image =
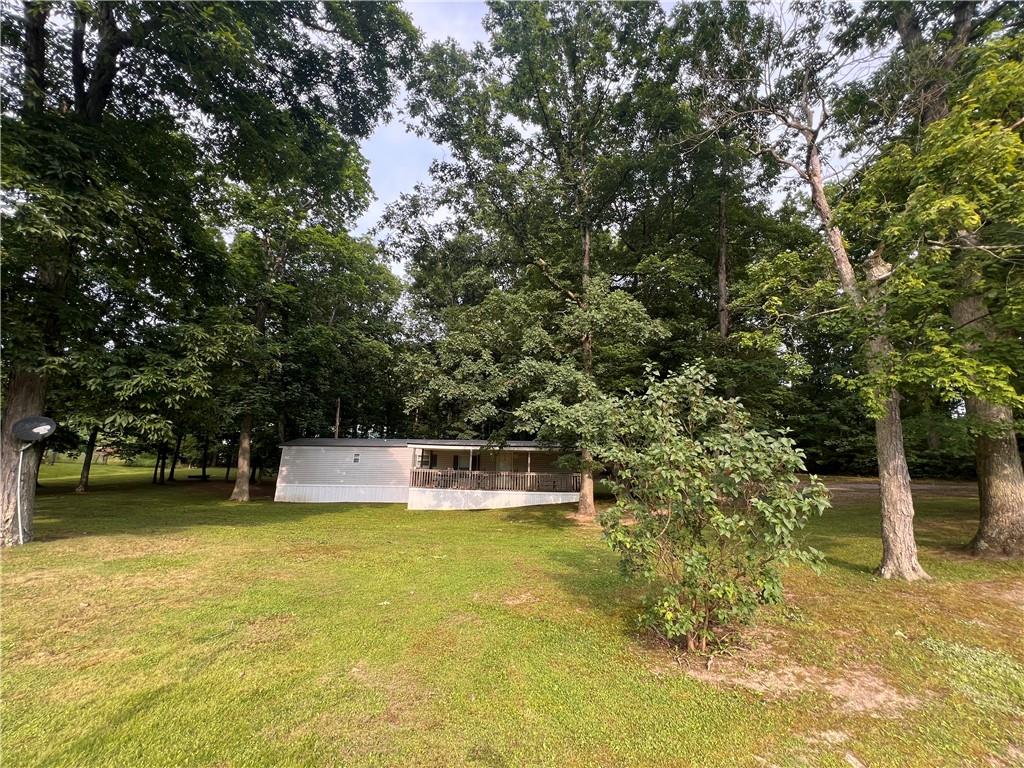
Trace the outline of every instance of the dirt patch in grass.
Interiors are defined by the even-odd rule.
[[[847,742],[850,738],[848,734],[842,731],[832,730],[825,730],[812,733],[805,738],[809,744],[816,745],[823,745],[836,746]]]
[[[501,601],[508,606],[519,606],[526,605],[538,602],[538,598],[528,591],[507,596]]]
[[[114,663],[137,655],[128,649],[111,647],[87,649],[81,648],[72,648],[59,650],[43,649],[37,650],[30,654],[16,658],[19,664],[28,667],[60,666],[79,671],[103,664]]]
[[[1024,766],[1024,749],[1014,744],[1009,744],[1004,755],[996,755],[990,756],[987,760],[988,765],[992,768],[1019,768],[1019,766]]]
[[[969,587],[972,592],[1007,603],[1020,610],[1024,611],[1024,580],[1006,582],[976,582]]]
[[[443,623],[444,626],[453,627],[468,624],[479,625],[483,624],[482,619],[477,615],[465,613],[455,613],[448,616]]]
[[[251,621],[245,626],[242,637],[242,645],[249,648],[271,644],[278,645],[293,639],[295,619],[293,614],[277,614],[257,618]]]
[[[157,529],[142,535],[93,533],[84,532],[76,535],[39,535],[36,540],[49,543],[49,552],[52,557],[58,557],[64,555],[83,555],[94,561],[107,561],[155,555],[167,555],[194,554],[201,549],[200,544],[194,537],[170,534]]]
[[[398,764],[393,749],[400,734],[428,729],[437,726],[428,709],[432,696],[412,677],[376,667],[365,661],[359,661],[348,669],[337,669],[318,677],[313,688],[324,709],[299,722],[272,724],[264,732],[270,739],[292,744],[299,742],[325,742],[346,764],[350,761],[385,765]]]
[[[863,713],[895,716],[904,710],[916,708],[921,703],[918,698],[901,693],[876,674],[866,669],[847,670],[840,678],[826,679],[822,684],[824,689],[841,703],[841,707],[845,712],[855,714]]]
[[[425,726],[427,718],[426,707],[432,697],[431,693],[425,690],[408,675],[399,676],[386,674],[360,661],[349,670],[350,679],[370,689],[383,698],[384,706],[383,711],[378,715],[368,715],[369,719],[377,720],[381,719],[391,727],[402,728],[421,728]]]
[[[700,659],[687,659],[680,661],[687,674],[702,681],[730,687],[740,687],[757,693],[769,699],[775,699],[809,693],[826,694],[836,702],[836,708],[845,714],[896,717],[906,710],[919,707],[920,699],[902,693],[884,679],[875,671],[863,666],[851,666],[838,673],[829,673],[816,666],[797,663],[786,653],[784,639],[780,633],[761,628],[746,633],[742,643],[729,655]]]
[[[769,699],[811,692],[824,692],[837,701],[840,710],[848,714],[865,714],[894,717],[905,710],[915,708],[921,702],[916,698],[902,694],[875,673],[865,668],[849,669],[839,676],[830,675],[817,667],[787,664],[774,669],[753,669],[738,661],[731,659],[726,662],[713,665],[710,669],[705,666],[696,666],[687,670],[690,675],[704,681],[745,688],[764,695]]]

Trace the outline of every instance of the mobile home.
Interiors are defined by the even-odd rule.
[[[275,500],[285,502],[363,502],[406,503],[410,509],[480,509],[577,502],[581,476],[565,468],[560,461],[563,451],[534,441],[509,441],[497,447],[481,440],[335,439],[319,438],[294,440],[283,444]]]

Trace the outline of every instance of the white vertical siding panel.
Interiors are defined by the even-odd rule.
[[[407,498],[413,449],[405,446],[388,447],[378,446],[344,447],[309,446],[283,446],[275,496],[276,501],[330,502],[335,501],[405,502]],[[354,454],[359,454],[359,463],[354,462]]]
[[[278,487],[275,494],[275,501],[282,502],[320,503],[339,502],[384,503],[407,503],[409,488],[398,486],[359,486],[337,485],[293,485]]]

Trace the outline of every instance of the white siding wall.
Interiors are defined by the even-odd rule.
[[[283,446],[275,496],[275,501],[316,502],[347,501],[374,502],[407,502],[412,449],[408,447],[351,447]],[[359,453],[359,463],[354,462],[354,455]]]

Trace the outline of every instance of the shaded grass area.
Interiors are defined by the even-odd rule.
[[[693,662],[646,644],[630,631],[640,592],[620,575],[596,528],[572,523],[564,506],[481,512],[411,512],[398,505],[231,504],[227,484],[188,482],[153,488],[146,468],[98,467],[87,496],[70,493],[77,477],[42,477],[36,543],[3,555],[3,764],[82,766],[447,765],[795,765],[848,766],[851,756],[871,766],[1012,764],[1014,745],[1024,741],[1023,569],[1020,563],[972,561],[960,549],[974,531],[975,500],[924,498],[919,505],[923,566],[938,578],[929,584],[895,585],[870,575],[879,554],[877,507],[864,499],[842,502],[810,532],[830,562],[819,577],[800,567],[787,572],[788,606],[767,610],[728,658],[712,660],[712,670],[731,664],[734,671],[718,680],[697,679]],[[903,704],[859,707],[844,699],[849,681],[877,680]]]

